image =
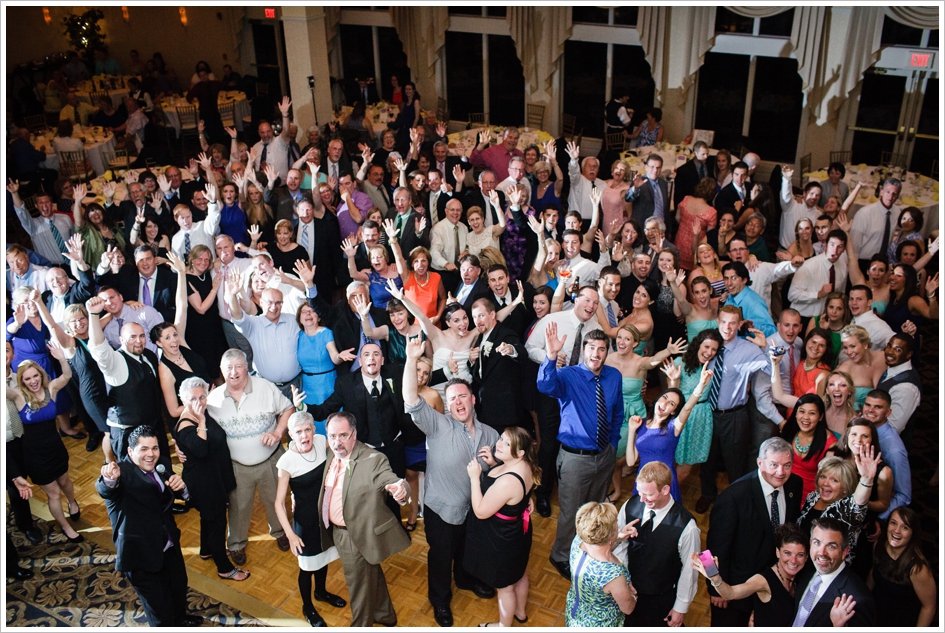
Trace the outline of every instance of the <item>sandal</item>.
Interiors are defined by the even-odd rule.
[[[248,579],[251,575],[249,571],[234,567],[232,571],[226,574],[222,574],[218,573],[218,576],[223,579],[238,581],[242,581]]]
[[[620,495],[617,495],[616,499],[615,497],[613,496],[617,494],[615,490],[613,491],[612,491],[606,496],[606,500],[611,503],[616,503],[620,500]]]
[[[417,521],[411,522],[408,521],[405,526],[405,530],[409,533],[414,532],[417,526]]]

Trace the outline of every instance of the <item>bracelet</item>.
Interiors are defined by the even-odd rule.
[[[711,578],[709,578],[709,583],[715,588],[719,587],[722,583],[721,578],[720,581],[718,583],[712,582]]]
[[[202,427],[199,427],[198,425],[197,430],[199,432],[206,432],[207,429],[206,426]]]
[[[872,483],[868,484],[866,484],[861,481],[858,484],[864,487],[869,488],[873,487],[873,485]]]
[[[103,313],[104,315],[104,310],[101,311],[96,313],[97,312],[89,312],[90,317],[91,316],[94,316],[100,318]]]

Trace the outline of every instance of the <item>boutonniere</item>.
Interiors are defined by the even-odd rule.
[[[394,387],[393,380],[389,378],[386,381],[391,392],[392,393],[394,393]]]
[[[493,342],[487,341],[481,344],[482,354],[486,357],[488,357],[493,347]]]

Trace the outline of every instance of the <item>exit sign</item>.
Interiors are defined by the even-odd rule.
[[[275,8],[265,8],[264,10],[265,18],[272,19],[276,18],[276,12]]]
[[[910,59],[910,66],[916,68],[926,68],[930,67],[931,55],[928,53],[912,53]]]

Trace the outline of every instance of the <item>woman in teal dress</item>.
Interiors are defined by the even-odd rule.
[[[683,285],[685,278],[685,272],[668,271],[665,275],[675,299],[677,315],[685,317],[688,340],[693,341],[701,331],[718,328],[718,300],[713,301],[713,289],[709,279],[703,276],[697,276],[691,280],[689,298]]]
[[[854,408],[859,411],[863,407],[867,393],[877,386],[887,368],[883,351],[871,350],[872,342],[867,330],[857,325],[850,325],[841,330],[842,350],[848,359],[837,367],[837,371],[845,372],[852,377],[855,390],[854,403]]]
[[[690,418],[680,434],[675,454],[677,479],[680,483],[687,478],[693,465],[703,463],[707,460],[711,445],[713,430],[713,421],[712,410],[708,402],[708,391],[704,390],[701,398],[697,401],[690,414]],[[687,400],[698,387],[701,375],[701,366],[714,359],[723,342],[717,329],[706,329],[693,338],[685,355],[675,360],[674,369],[668,369],[669,387],[678,386]]]
[[[614,545],[618,537],[617,522],[617,510],[612,504],[591,502],[584,505],[578,510],[575,520],[576,535],[571,545],[569,560],[572,583],[566,598],[565,621],[567,627],[618,627],[623,625],[625,615],[632,613],[636,603],[635,597],[631,594],[629,573],[624,565],[613,554]]]
[[[403,365],[406,360],[406,345],[408,337],[412,338],[421,337],[421,341],[426,342],[427,338],[420,324],[399,299],[391,298],[387,303],[387,310],[391,324],[374,327],[370,320],[370,312],[371,304],[365,304],[355,295],[355,305],[361,317],[362,329],[367,337],[380,340],[386,340],[388,344],[387,362]],[[425,354],[432,355],[428,345]]]
[[[297,350],[298,360],[302,369],[302,390],[305,395],[305,404],[322,404],[333,392],[336,376],[335,365],[348,361],[354,360],[356,350],[350,349],[338,353],[331,330],[320,325],[318,315],[312,307],[305,303],[297,310],[297,322],[302,330],[299,335]],[[316,434],[325,435],[325,421],[315,421]]]
[[[642,388],[648,371],[657,367],[665,360],[676,354],[683,354],[688,347],[681,339],[674,342],[671,338],[666,349],[648,357],[641,356],[634,348],[641,335],[635,326],[627,324],[618,327],[616,339],[617,351],[608,355],[605,363],[621,371],[624,403],[625,421],[634,415],[645,417],[646,409],[642,394]],[[627,424],[623,424],[617,450],[617,462],[613,479],[613,490],[608,497],[613,502],[620,499],[622,489],[621,484],[623,476],[629,473],[619,458],[626,454],[628,439]]]

